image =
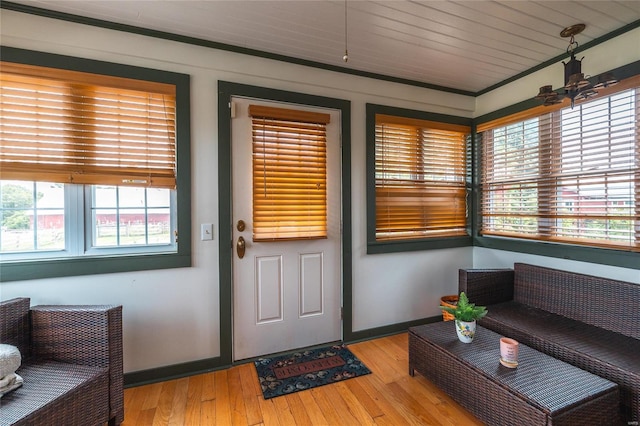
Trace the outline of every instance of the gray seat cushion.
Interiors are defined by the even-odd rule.
[[[0,426],[17,425],[53,425],[74,424],[97,425],[103,423],[100,419],[108,418],[108,408],[105,404],[97,403],[103,395],[108,394],[108,372],[106,368],[67,364],[53,361],[45,361],[32,364],[26,361],[17,372],[24,380],[23,386],[5,395],[0,401]],[[83,413],[75,413],[73,407],[83,407]],[[92,406],[92,410],[87,411],[87,407]]]

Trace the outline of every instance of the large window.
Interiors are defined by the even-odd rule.
[[[181,132],[177,131],[177,97],[188,96],[188,76],[103,63],[105,72],[113,70],[115,75],[87,73],[81,69],[96,63],[75,58],[67,58],[74,70],[10,61],[11,57],[29,57],[31,62],[48,62],[52,56],[12,49],[3,49],[3,55],[0,100],[0,252],[2,256],[3,280],[171,267],[188,265],[189,250],[180,250],[177,242],[178,230],[189,223],[177,218],[190,209],[178,209],[178,182],[185,174],[178,175],[177,146],[180,139],[182,152],[188,152],[188,128],[184,129],[184,119],[188,120],[188,110],[182,111]],[[100,267],[100,259],[108,259],[109,266]],[[149,79],[138,78],[148,71]],[[73,261],[74,268],[67,267]]]
[[[599,247],[638,252],[640,248],[640,103],[638,88],[631,88],[588,102],[518,121],[488,128],[482,132],[482,148],[481,203],[482,219],[480,233],[485,236],[495,236]]]
[[[374,188],[375,224],[374,241],[370,238],[369,242],[379,244],[433,240],[461,237],[468,237],[468,211],[467,204],[468,182],[468,142],[470,127],[461,124],[418,118],[414,116],[373,113],[374,126],[373,143],[371,147],[373,171],[370,175],[374,182]]]

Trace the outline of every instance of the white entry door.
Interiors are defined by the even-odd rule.
[[[297,105],[269,102],[243,98],[233,98],[232,143],[233,275],[233,359],[240,360],[330,342],[341,340],[341,193],[340,112],[335,110],[317,109]],[[254,240],[253,207],[254,198],[263,199],[271,189],[267,183],[254,194],[255,169],[262,173],[261,154],[253,154],[252,118],[249,114],[250,106],[317,112],[329,115],[330,121],[326,126],[326,238],[297,239],[279,238]],[[284,162],[291,159],[285,154]]]

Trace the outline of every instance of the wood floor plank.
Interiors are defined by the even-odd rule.
[[[171,412],[172,404],[177,383],[176,380],[172,380],[165,382],[163,382],[156,409],[153,421],[153,425],[156,426],[167,425],[168,423]]]
[[[415,377],[407,377],[397,383],[409,392],[431,402],[441,418],[447,420],[441,424],[449,424],[453,426],[463,424],[471,426],[475,425],[479,426],[483,424],[448,395],[438,388],[424,377],[417,374]]]
[[[261,397],[258,401],[260,408],[264,425],[275,426],[281,426],[276,409],[273,403],[273,399],[266,400]]]
[[[210,372],[202,375],[203,384],[201,397],[201,401],[205,401],[214,400],[216,396],[215,379],[215,372]]]
[[[287,401],[286,398],[281,397],[277,397],[271,399],[276,411],[280,425],[295,425],[295,420],[292,414]]]
[[[310,391],[303,391],[299,393],[300,399],[310,419],[312,424],[317,425],[328,425],[330,424],[322,410],[318,405],[315,399]]]
[[[393,359],[400,368],[404,374],[404,366],[408,364],[408,340],[403,344],[397,344],[398,340],[391,338],[387,341],[374,340],[373,343],[376,345]]]
[[[370,368],[372,374],[267,400],[263,397],[255,369],[250,362],[226,369],[185,378],[125,389],[125,420],[121,426],[155,426],[182,425],[188,426],[235,425],[249,426],[364,425],[390,426],[403,425],[481,425],[482,423],[419,373],[412,377],[408,373],[408,334],[403,333],[349,345],[354,354]]]
[[[129,389],[125,391],[125,422],[122,423],[126,425],[128,424],[133,425],[137,424],[137,420],[140,415],[145,400],[147,396],[147,391],[146,387],[136,387],[138,388]],[[131,423],[127,423],[128,418]],[[152,409],[155,410],[155,407]]]
[[[383,361],[387,369],[391,369],[395,371],[394,380],[401,378],[406,376],[408,371],[408,363],[407,348],[401,349],[395,345],[390,345],[386,342],[381,342],[378,340],[373,340],[372,343],[380,351],[376,353]]]
[[[310,417],[307,412],[306,408],[302,402],[300,397],[300,393],[294,393],[285,396],[288,405],[292,416],[294,419],[295,425],[304,426],[311,426],[312,422]]]
[[[368,383],[374,388],[376,393],[382,396],[386,399],[393,408],[404,421],[395,424],[400,424],[421,425],[425,424],[423,420],[412,411],[411,407],[406,406],[405,402],[394,393],[394,388],[395,382],[385,383],[378,375],[371,375]],[[391,411],[387,411],[388,415],[397,418],[396,414]]]
[[[395,345],[404,351],[406,359],[408,356],[408,344],[409,342],[408,337],[408,333],[401,333],[385,337],[385,341],[387,344],[391,344]]]
[[[200,408],[200,420],[199,425],[204,426],[212,425],[216,424],[216,402],[212,398],[208,400],[202,401]]]
[[[174,396],[171,407],[171,410],[168,423],[169,426],[180,426],[185,424],[185,412],[187,401],[189,378],[183,378],[176,381],[176,387],[174,392]]]
[[[398,383],[394,382],[394,383],[389,384],[389,389],[395,400],[402,404],[405,409],[419,420],[421,424],[432,425],[436,425],[441,423],[432,414],[432,407],[414,398],[414,396],[405,391]]]
[[[228,370],[215,371],[215,415],[216,417],[215,424],[226,425],[230,425],[232,422],[230,396],[229,397],[228,374]]]
[[[134,400],[134,396],[137,394],[142,395],[143,399],[144,399],[146,393],[143,387],[139,386],[139,387],[132,388],[132,391],[125,390],[124,395],[124,405],[125,409],[130,408],[135,408],[140,409],[140,407]]]
[[[263,421],[258,398],[262,396],[262,392],[258,384],[258,377],[253,364],[247,363],[238,367],[242,389],[243,398],[245,403],[247,422],[250,425],[255,425],[261,423]]]
[[[385,389],[385,384],[374,375],[369,375],[359,380],[358,383],[374,402],[379,410],[383,413],[383,416],[375,417],[374,420],[376,424],[387,425],[397,425],[407,423],[401,412],[397,410],[389,394]],[[374,383],[379,383],[377,388]]]
[[[153,408],[157,408],[161,392],[163,387],[163,383],[157,383],[149,385],[146,397],[142,406],[142,410],[150,409]]]
[[[339,384],[332,384],[320,388],[339,416],[341,420],[343,425],[361,425],[360,421],[355,417],[349,406],[342,396],[340,392],[332,391],[334,389],[328,390],[329,387],[334,387]]]
[[[347,346],[370,370],[381,377],[384,382],[388,383],[394,381],[396,374],[394,370],[388,368],[388,366],[384,363],[384,359],[380,357],[378,353],[380,352],[377,346],[372,341],[367,341]]]
[[[364,408],[369,416],[373,419],[384,415],[384,413],[376,400],[374,400],[370,394],[366,391],[363,385],[366,381],[367,377],[360,377],[355,379],[345,381],[344,384],[355,397],[360,405]]]
[[[154,423],[156,408],[148,409],[141,411],[136,419],[132,424],[136,426],[150,426]]]
[[[205,375],[196,375],[189,378],[187,396],[184,419],[184,425],[199,425],[201,417],[202,395]]]
[[[339,382],[332,385],[338,392],[340,394],[347,405],[349,410],[352,414],[358,421],[362,425],[373,425],[374,423],[373,419],[368,413],[365,407],[361,403],[358,399],[351,391],[345,382]]]
[[[317,405],[320,409],[327,420],[329,425],[338,424],[346,424],[346,420],[342,416],[327,397],[327,391],[324,389],[329,385],[321,387],[312,389],[307,392],[312,395],[312,396]]]
[[[229,396],[231,407],[231,417],[233,425],[245,425],[248,423],[247,418],[246,405],[244,400],[240,376],[239,367],[228,369],[228,382]]]

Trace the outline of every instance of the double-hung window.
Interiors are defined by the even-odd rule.
[[[587,102],[524,119],[486,127],[482,133],[481,211],[482,217],[480,233],[485,236],[495,236],[614,249],[640,253],[640,127],[640,88],[636,86]]]
[[[178,85],[184,96],[184,78],[176,78],[180,83],[137,79],[6,61],[2,64],[0,102],[0,252],[4,271],[12,279],[184,266],[186,261],[168,261],[167,256],[178,255],[177,157],[176,104]],[[20,265],[41,271],[35,274],[19,272]],[[101,267],[94,261],[109,258],[109,267]],[[75,265],[63,272],[65,261]],[[118,265],[116,258],[127,259]],[[150,256],[145,260],[131,258]]]
[[[464,238],[464,245],[469,245],[467,195],[469,190],[468,181],[468,168],[469,126],[455,122],[437,121],[441,116],[422,114],[418,117],[398,111],[377,111],[376,106],[368,105],[369,124],[374,130],[368,143],[369,154],[369,199],[369,232],[368,237],[370,253],[373,246],[393,245],[395,250],[427,249],[425,242],[441,241],[433,247],[442,248],[443,240]]]

